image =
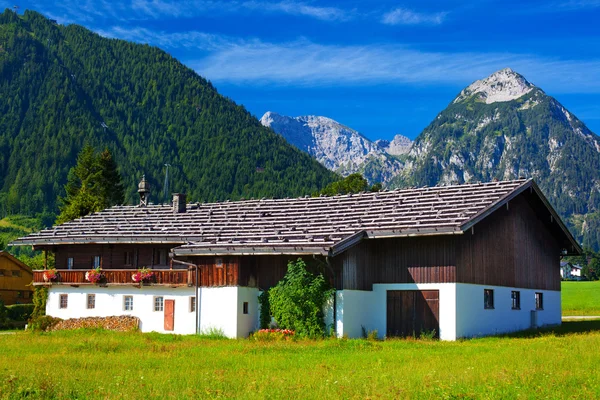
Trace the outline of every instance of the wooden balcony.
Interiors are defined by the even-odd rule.
[[[49,282],[44,279],[44,270],[33,270],[33,285],[69,285],[73,286],[86,285],[114,286],[115,285],[141,285],[132,280],[132,275],[138,271],[134,269],[102,269],[105,278],[98,284],[91,283],[85,279],[85,275],[88,270],[57,270],[57,279]],[[152,271],[154,275],[148,282],[144,282],[143,284],[171,286],[195,286],[195,270],[182,269],[164,270],[156,269]]]

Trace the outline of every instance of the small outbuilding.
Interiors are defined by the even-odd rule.
[[[18,239],[15,243],[54,253],[59,274],[51,281],[45,280],[43,271],[34,271],[35,285],[49,285],[47,314],[61,318],[120,315],[139,316],[142,331],[189,333],[218,329],[230,337],[244,337],[258,327],[258,293],[273,287],[285,274],[288,261],[301,257],[314,269],[322,272],[337,291],[327,313],[327,323],[339,336],[360,337],[363,330],[377,330],[381,336],[415,336],[425,332],[446,340],[502,333],[561,323],[560,260],[562,255],[577,254],[582,250],[532,179],[418,188],[334,196],[186,204],[184,195],[176,194],[172,205],[153,205],[148,202],[149,188],[145,188],[138,206],[118,206]],[[86,271],[101,266],[104,280],[95,283],[86,278]],[[144,282],[136,282],[142,267],[152,272]]]
[[[31,285],[33,278],[33,273],[31,268],[9,253],[5,251],[0,251],[0,299],[6,305],[31,303],[33,288]]]

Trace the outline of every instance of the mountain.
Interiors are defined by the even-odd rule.
[[[572,230],[585,245],[598,249],[600,242],[600,213],[600,138],[555,99],[514,71],[507,68],[475,82],[463,90],[431,123],[416,139],[407,157],[405,169],[391,182],[389,186],[433,185],[530,177],[534,178],[560,214],[567,220]]]
[[[212,84],[158,48],[102,37],[78,25],[61,26],[33,11],[26,11],[22,17],[7,9],[0,18],[0,216],[18,213],[32,214],[45,210],[56,212],[56,197],[63,193],[67,175],[84,143],[89,143],[100,150],[106,147],[111,150],[124,178],[127,202],[136,202],[136,185],[144,173],[152,186],[151,201],[160,202],[168,199],[161,194],[165,173],[165,164],[170,164],[169,174],[170,190],[186,192],[192,201],[208,201],[257,197],[299,196],[317,191],[336,179],[335,175],[264,126],[245,109],[219,94]]]
[[[322,164],[329,169],[345,176],[359,171],[371,183],[379,182],[386,183],[401,171],[404,166],[402,160],[395,156],[407,153],[412,143],[409,139],[398,134],[392,142],[386,141],[372,142],[358,132],[332,119],[320,116],[310,116],[289,117],[268,111],[260,120],[263,125],[271,128],[282,136],[290,143],[313,156]]]
[[[391,141],[380,139],[374,142],[377,146],[388,154],[397,156],[409,153],[413,143],[410,139],[402,135],[397,134]]]

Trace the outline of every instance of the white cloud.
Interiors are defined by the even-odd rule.
[[[571,11],[589,9],[600,8],[600,0],[572,0],[567,2],[556,3],[554,9],[558,11],[573,10]]]
[[[256,1],[246,1],[241,4],[244,8],[256,10],[260,10],[272,12],[279,12],[292,15],[297,15],[306,16],[321,20],[332,21],[345,21],[351,19],[353,12],[334,7],[320,7],[309,5],[303,2],[287,1],[274,2]]]
[[[289,43],[275,44],[257,41],[247,42],[229,42],[197,61],[189,61],[188,64],[209,80],[242,84],[265,85],[324,86],[334,85],[408,84],[468,84],[506,66],[510,66],[544,89],[565,93],[600,93],[600,60],[590,61],[548,59],[526,54],[492,53],[427,52],[403,46],[393,45],[341,46],[316,44],[304,39]]]
[[[323,7],[315,6],[301,2],[291,0],[275,1],[259,1],[255,0],[241,1],[216,1],[206,0],[196,1],[184,0],[180,1],[166,0],[132,0],[131,7],[136,12],[154,18],[158,18],[166,16],[174,17],[195,16],[208,11],[218,13],[253,12],[264,13],[278,13],[292,15],[305,16],[321,20],[334,21],[343,21],[351,18],[351,13],[339,8],[331,7]]]
[[[245,41],[218,35],[197,31],[173,32],[155,31],[139,27],[130,28],[119,26],[114,26],[106,30],[100,29],[96,30],[97,33],[105,37],[112,38],[117,38],[142,43],[146,43],[163,48],[182,48],[207,51],[219,51],[234,45],[245,43]]]
[[[437,25],[442,24],[448,12],[429,13],[431,14],[415,12],[404,8],[397,8],[383,15],[381,22],[390,25]]]

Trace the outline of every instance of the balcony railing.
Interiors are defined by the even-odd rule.
[[[163,270],[154,269],[152,278],[142,284],[177,286],[195,286],[195,271],[185,269]],[[71,285],[75,286],[80,285],[90,285],[95,284],[86,280],[85,275],[88,270],[57,270],[57,275],[56,279],[50,281],[44,280],[44,270],[33,270],[33,281],[34,285],[45,285],[54,284]],[[103,269],[104,278],[98,285],[140,285],[132,280],[132,275],[138,271],[135,269]]]

